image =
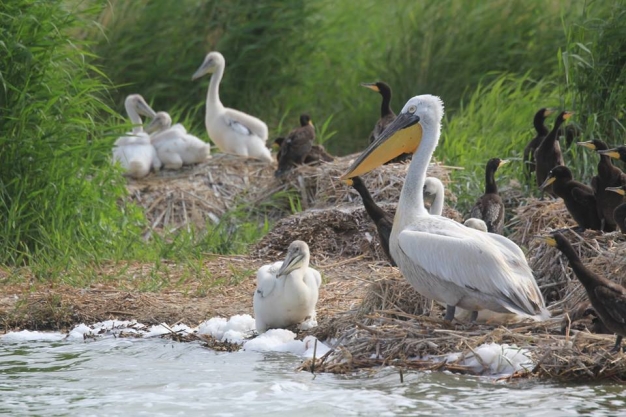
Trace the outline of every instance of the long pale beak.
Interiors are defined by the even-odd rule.
[[[209,72],[208,70],[212,63],[211,59],[208,60],[203,62],[200,67],[196,70],[192,76],[192,81],[197,79]]]
[[[555,112],[556,110],[552,108],[546,108],[548,109],[544,110],[544,117],[547,117]]]
[[[548,245],[554,247],[558,246],[557,245],[557,243],[553,236],[534,236],[535,239],[542,241]]]
[[[602,155],[606,155],[614,159],[620,159],[620,155],[618,151],[615,149],[610,149],[608,150],[603,150],[597,151],[597,153]]]
[[[608,187],[604,189],[607,191],[611,191],[619,194],[623,196],[626,196],[626,191],[621,187]]]
[[[546,187],[555,182],[556,178],[554,177],[548,177],[539,188],[542,189],[546,188]]]
[[[283,263],[276,276],[276,278],[287,275],[293,271],[299,268],[301,262],[305,255],[300,254],[294,255],[292,253],[288,253],[287,257]]]
[[[161,130],[161,121],[157,118],[153,118],[151,122],[145,127],[145,131],[149,134]]]
[[[594,150],[596,149],[596,146],[590,141],[586,141],[588,142],[577,142],[577,145],[581,146]]]
[[[509,160],[501,160],[499,163],[498,168],[499,168],[504,165],[510,162]]]
[[[565,112],[564,113],[563,118],[564,120],[568,120],[574,113],[574,112],[567,111]]]
[[[379,88],[377,87],[375,83],[361,83],[360,85],[362,86],[370,89],[377,92],[380,92]]]
[[[348,170],[347,172],[342,175],[341,179],[346,180],[353,177],[365,174],[388,161],[404,153],[409,153],[413,154],[419,146],[421,142],[423,131],[421,126],[419,116],[409,113],[401,113],[382,133],[376,141],[371,144],[357,159]]]
[[[143,101],[138,101],[136,107],[137,112],[141,115],[148,117],[153,118],[156,116],[156,112],[146,103]]]

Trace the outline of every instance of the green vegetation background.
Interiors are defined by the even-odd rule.
[[[560,107],[578,112],[573,121],[584,129],[584,139],[600,138],[612,145],[626,142],[624,115],[626,100],[626,5],[624,1],[524,0],[359,1],[343,0],[142,0],[78,1],[0,0],[0,264],[40,266],[39,276],[52,276],[72,265],[122,259],[200,258],[204,252],[238,252],[268,229],[269,223],[249,218],[244,208],[228,217],[245,226],[233,229],[229,220],[196,236],[193,232],[143,241],[144,220],[140,209],[120,203],[125,181],[108,160],[113,140],[126,129],[122,104],[127,93],[141,93],[158,110],[168,110],[199,136],[208,141],[202,120],[208,77],[192,83],[191,76],[209,50],[220,50],[228,62],[220,91],[223,104],[256,115],[267,122],[272,136],[296,126],[298,114],[308,111],[319,126],[326,124],[326,148],[339,155],[362,150],[379,111],[380,96],[358,86],[360,82],[387,81],[393,88],[392,108],[398,112],[407,99],[422,92],[442,96],[447,111],[442,140],[435,157],[448,164],[466,168],[456,174],[454,185],[462,212],[481,191],[484,163],[495,155],[519,161],[524,144],[532,137],[532,114],[541,107]],[[565,157],[584,181],[591,176],[598,159],[573,147]],[[522,179],[520,162],[498,173],[501,180]]]

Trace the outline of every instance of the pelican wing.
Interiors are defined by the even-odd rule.
[[[282,260],[273,264],[263,265],[257,272],[257,287],[256,292],[263,298],[267,297],[271,294],[275,287],[277,279],[276,274],[282,265]]]
[[[399,247],[409,259],[431,274],[442,280],[448,281],[458,286],[474,290],[503,300],[504,304],[528,315],[537,315],[543,306],[543,300],[521,249],[504,237],[471,229],[451,221],[437,221],[426,223],[419,228],[407,228],[398,235]],[[448,257],[454,257],[454,262],[449,261]]]
[[[226,109],[225,114],[225,119],[229,127],[241,134],[248,135],[255,135],[266,141],[268,137],[268,127],[264,122],[257,118],[233,109]]]
[[[594,289],[594,291],[597,297],[602,300],[602,304],[613,320],[619,323],[626,324],[626,295],[622,292],[617,291],[612,288],[604,286],[599,286]]]
[[[316,287],[319,288],[321,285],[322,280],[321,275],[316,269],[312,268],[309,267],[307,271],[307,280],[312,280]]]

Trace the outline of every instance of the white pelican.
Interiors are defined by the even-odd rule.
[[[128,176],[135,178],[141,178],[147,175],[152,167],[156,172],[160,169],[161,163],[151,142],[148,133],[144,132],[142,126],[142,120],[139,114],[149,117],[154,117],[155,113],[145,101],[141,95],[137,94],[133,94],[128,96],[125,101],[125,108],[128,115],[133,124],[133,129],[125,136],[118,138],[114,144],[113,151],[113,162],[119,162]]]
[[[316,270],[309,267],[310,254],[308,245],[302,241],[295,241],[290,244],[285,261],[263,266],[257,271],[257,288],[253,298],[253,303],[257,332],[262,333],[271,328],[283,328],[300,323],[306,320],[314,320],[316,316],[315,308],[318,298],[318,293],[321,282],[321,274]]]
[[[402,153],[409,152],[414,153],[400,197],[390,238],[390,251],[400,270],[415,289],[426,297],[447,304],[445,320],[452,321],[457,306],[472,311],[472,319],[476,319],[477,311],[485,309],[497,312],[512,313],[541,320],[550,316],[521,248],[505,237],[472,229],[445,217],[429,214],[423,204],[423,188],[427,167],[438,142],[443,114],[443,103],[438,97],[427,95],[415,96],[407,102],[401,112],[376,141],[365,150],[343,176],[344,180],[368,172]]]
[[[427,177],[424,182],[423,194],[428,195],[433,197],[433,201],[429,209],[429,214],[438,215],[442,215],[443,211],[444,199],[444,187],[442,182],[438,179],[434,177]]]
[[[486,232],[488,232],[488,228],[486,223],[482,219],[476,218],[469,218],[465,220],[464,225],[471,228],[481,231]]]
[[[151,134],[150,138],[151,142],[155,148],[158,156],[162,163],[164,169],[180,169],[183,165],[196,164],[205,161],[210,155],[210,145],[195,136],[188,133],[183,125],[179,123],[172,126],[171,118],[167,112],[157,112],[151,123],[146,127],[146,131]]]
[[[254,158],[269,162],[273,161],[270,150],[265,146],[268,136],[268,127],[263,121],[240,111],[224,107],[219,98],[219,85],[223,76],[225,67],[225,60],[222,54],[218,52],[211,52],[206,55],[203,63],[192,76],[192,81],[208,73],[213,73],[207,95],[205,123],[210,138],[222,152]]]

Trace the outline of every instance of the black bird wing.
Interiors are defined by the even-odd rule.
[[[621,324],[626,324],[626,290],[622,287],[615,284],[611,287],[604,285],[597,286],[594,290],[597,298],[601,301],[602,305],[610,315],[612,319]],[[614,286],[620,287],[615,289]]]
[[[572,187],[570,192],[573,198],[577,201],[582,204],[589,205],[595,205],[596,199],[594,194],[593,189],[583,184],[577,184]]]

